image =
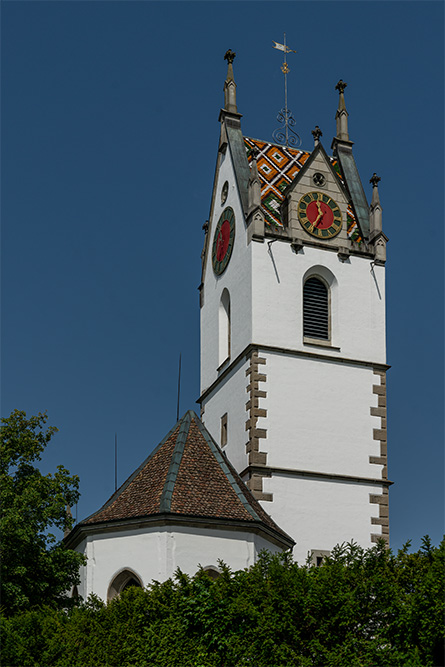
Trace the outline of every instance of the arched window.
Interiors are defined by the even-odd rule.
[[[110,600],[118,595],[131,586],[142,587],[142,583],[138,576],[135,573],[128,569],[125,569],[113,578],[108,590],[107,599]]]
[[[231,324],[230,301],[230,296],[228,290],[224,289],[221,296],[219,308],[219,366],[230,357],[231,351]]]
[[[204,570],[209,577],[213,580],[217,579],[221,576],[221,572],[214,566],[207,566],[203,568],[205,569]]]
[[[329,303],[329,290],[324,280],[316,276],[311,276],[304,282],[303,291],[303,336],[307,338],[330,341]]]

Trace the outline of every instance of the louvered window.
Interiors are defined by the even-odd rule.
[[[328,289],[324,282],[315,277],[311,277],[304,283],[303,292],[303,336],[316,339],[329,340],[329,298]]]

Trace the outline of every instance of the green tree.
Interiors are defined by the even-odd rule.
[[[248,570],[233,572],[223,565],[219,579],[213,580],[202,569],[192,578],[178,571],[174,578],[162,583],[153,582],[146,590],[130,588],[106,604],[92,595],[85,603],[66,611],[45,608],[23,612],[2,620],[2,655],[5,665],[47,667],[216,667],[443,667],[445,542],[434,548],[426,537],[422,547],[417,553],[408,553],[408,546],[394,555],[383,542],[366,551],[354,544],[339,546],[320,567],[296,564],[288,554],[261,553],[257,563]]]
[[[63,531],[71,528],[73,521],[66,508],[78,502],[78,476],[70,476],[65,467],[59,466],[54,474],[42,475],[34,464],[40,460],[42,453],[57,429],[53,427],[44,428],[47,418],[46,414],[28,417],[24,411],[14,410],[10,416],[1,420],[0,481],[0,493],[1,509],[0,513],[2,606],[7,614],[39,605],[61,606],[67,603],[67,591],[78,582],[79,566],[85,561],[83,556],[65,547],[50,530],[56,528]]]

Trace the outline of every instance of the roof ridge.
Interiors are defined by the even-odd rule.
[[[164,512],[169,513],[171,510],[171,502],[177,475],[184,451],[184,449],[191,422],[191,411],[187,411],[181,419],[181,423],[177,437],[174,450],[172,454],[170,463],[160,501],[160,513]]]
[[[128,487],[139,473],[140,473],[149,461],[172,435],[178,427],[181,420],[178,420],[174,426],[138,467],[121,485],[99,509],[83,519],[80,523],[83,523],[87,521],[104,510],[111,506]]]
[[[239,485],[231,470],[229,465],[224,456],[221,450],[210,434],[195,413],[191,411],[195,422],[208,445],[232,487],[238,498],[244,507],[253,518],[258,521],[262,521],[262,520],[249,502]]]
[[[247,139],[251,141],[261,143],[270,146],[289,151],[294,151],[302,153],[306,153],[310,155],[312,151],[304,149],[300,147],[292,146],[286,146],[279,143],[245,135],[243,134],[244,139]]]

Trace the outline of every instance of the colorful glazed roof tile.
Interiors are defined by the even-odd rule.
[[[194,412],[189,410],[143,463],[113,495],[100,510],[81,522],[80,526],[165,514],[187,518],[199,517],[208,519],[243,522],[247,524],[261,524],[274,532],[278,537],[291,545],[293,541],[274,522],[247,488]]]
[[[285,189],[294,179],[309,157],[310,153],[297,149],[274,144],[250,138],[244,136],[244,141],[249,165],[253,158],[253,149],[257,148],[257,164],[261,185],[261,196],[266,225],[270,228],[282,228],[283,224],[281,218],[280,207],[284,198],[283,193]],[[361,238],[352,206],[348,207],[347,232],[350,239],[359,242]],[[337,159],[330,158],[333,166],[343,183],[344,182]]]

